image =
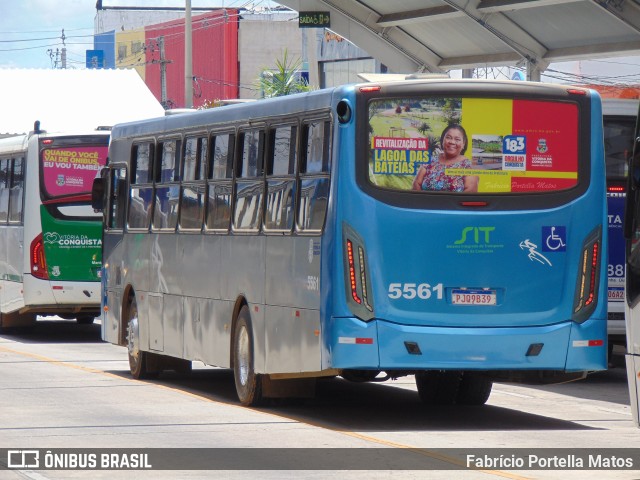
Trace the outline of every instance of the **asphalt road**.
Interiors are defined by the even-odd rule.
[[[283,402],[258,409],[242,408],[236,401],[232,372],[196,364],[190,376],[168,373],[153,381],[135,381],[129,375],[125,349],[101,342],[99,325],[77,325],[74,321],[47,320],[30,329],[0,333],[0,449],[39,450],[42,461],[46,452],[83,452],[99,455],[107,451],[135,455],[152,448],[150,463],[169,470],[136,471],[16,468],[6,469],[0,464],[0,479],[146,478],[364,478],[443,478],[640,479],[640,470],[557,468],[549,470],[498,468],[466,469],[460,463],[468,453],[489,452],[509,457],[537,453],[563,455],[571,448],[620,455],[640,452],[640,431],[632,425],[623,359],[614,357],[617,367],[593,374],[583,381],[543,387],[496,384],[487,405],[480,407],[427,407],[419,401],[412,376],[384,383],[354,384],[338,378],[319,381],[316,398],[300,402]],[[184,467],[184,455],[192,455],[193,465],[206,465],[201,471]]]

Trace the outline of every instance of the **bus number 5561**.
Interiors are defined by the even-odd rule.
[[[430,299],[434,292],[438,300],[443,299],[443,284],[440,283],[432,287],[430,284],[426,283],[417,284],[413,283],[390,283],[388,289],[388,297],[391,299],[397,299],[402,297],[406,299],[411,299],[418,298],[424,300]]]

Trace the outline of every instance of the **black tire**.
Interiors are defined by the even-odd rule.
[[[423,371],[415,374],[415,380],[419,396],[423,403],[430,405],[452,405],[456,403],[459,388],[462,376],[461,372],[457,371]]]
[[[613,357],[614,343],[610,341],[608,343],[608,347],[607,364],[609,369],[616,367],[613,361]]]
[[[127,310],[127,333],[126,333],[128,357],[131,375],[136,379],[155,378],[160,374],[158,368],[150,368],[150,364],[158,364],[158,360],[159,356],[148,352],[142,351],[140,347],[140,342],[138,318],[137,303],[134,295],[130,300],[129,308]]]
[[[254,340],[251,321],[248,307],[246,305],[241,308],[235,324],[233,335],[232,353],[233,355],[233,368],[236,391],[240,403],[245,406],[256,406],[262,404],[264,400],[262,393],[262,380],[261,375],[255,373],[254,364]]]
[[[464,372],[461,380],[456,399],[456,403],[463,405],[484,405],[487,401],[491,393],[493,382],[488,378],[480,374],[472,372]]]
[[[76,322],[79,324],[84,325],[89,325],[94,323],[95,317],[93,316],[80,316],[76,318]]]

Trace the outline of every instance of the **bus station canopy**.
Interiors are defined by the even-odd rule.
[[[329,28],[370,53],[395,72],[416,73],[442,73],[450,70],[483,67],[521,65],[529,71],[543,72],[551,62],[558,62],[640,54],[640,0],[343,0],[277,0],[281,4],[299,12],[328,12],[330,20]]]
[[[0,137],[27,133],[34,130],[34,121],[40,121],[40,127],[48,132],[83,131],[94,130],[98,127],[110,127],[114,124],[164,115],[164,109],[135,70],[73,69],[0,69],[0,105],[3,113],[0,117]]]

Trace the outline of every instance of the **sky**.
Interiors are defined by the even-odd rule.
[[[83,68],[86,62],[86,50],[93,48],[94,19],[96,15],[96,0],[1,0],[0,27],[0,68],[53,68],[56,60],[60,62],[60,52],[63,47],[67,49],[67,64],[69,68]],[[103,0],[104,6],[144,6],[185,7],[185,0]],[[192,8],[208,6],[233,7],[248,7],[252,5],[273,5],[274,2],[263,0],[191,0]]]
[[[96,0],[2,0],[2,9],[0,17],[0,68],[51,68],[60,64],[62,47],[67,49],[67,68],[84,68],[87,49],[93,49],[94,20],[96,15]],[[563,83],[574,80],[581,75],[585,83],[628,84],[640,84],[640,57],[618,57],[590,61],[557,63],[550,65],[543,76],[543,80]],[[275,2],[264,0],[191,0],[192,8],[213,5],[223,7],[273,6]],[[185,0],[102,0],[105,6],[152,6],[185,7]],[[499,69],[492,69],[483,73],[490,78],[505,78],[509,73]]]

